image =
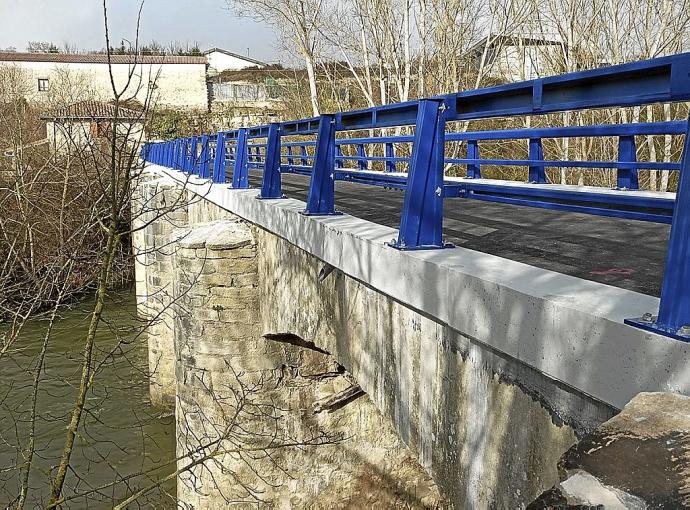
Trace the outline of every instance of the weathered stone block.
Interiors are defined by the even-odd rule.
[[[537,510],[555,507],[564,509],[589,508],[619,508],[634,509],[657,508],[689,508],[690,502],[690,397],[668,393],[640,393],[629,402],[620,413],[607,421],[568,450],[558,462],[560,481],[555,487],[543,494],[528,507],[532,510]]]

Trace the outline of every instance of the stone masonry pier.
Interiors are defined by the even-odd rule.
[[[342,480],[361,480],[374,474],[356,466],[380,464],[393,494],[407,493],[410,479],[427,488],[413,506],[436,505],[443,501],[456,508],[521,508],[558,483],[557,461],[579,438],[613,416],[641,391],[690,392],[690,369],[686,363],[689,345],[624,325],[622,319],[659,308],[656,298],[465,249],[402,252],[385,246],[396,235],[393,229],[348,216],[317,218],[300,215],[305,204],[297,200],[256,200],[257,190],[230,190],[227,184],[211,184],[159,167],[148,167],[159,182],[187,188],[186,227],[169,234],[176,246],[172,259],[175,381],[160,382],[177,396],[178,454],[195,449],[204,433],[212,438],[227,426],[228,404],[241,379],[267,387],[260,394],[286,410],[287,431],[324,430],[337,434],[343,427],[358,432],[348,453],[324,453],[335,446],[316,446],[317,453],[293,458],[298,476],[286,477],[267,465],[265,473],[272,483],[252,485],[245,493],[262,493],[275,505],[301,507],[319,494],[319,488],[305,486],[311,478],[330,488],[323,466],[342,465],[344,470],[330,469]],[[214,496],[201,475],[177,481],[180,501],[192,508],[211,508],[214,497],[225,497],[238,487],[227,473],[245,473],[247,463],[229,454],[207,472],[225,496]],[[304,413],[330,398],[358,385],[371,399],[358,399],[338,425],[338,413]],[[403,477],[383,451],[405,462],[412,458],[432,479],[410,468]],[[271,417],[255,418],[257,431],[271,427]],[[316,388],[305,374],[338,374],[318,381]],[[367,463],[353,460],[369,451]],[[136,269],[147,272],[151,266],[138,265]],[[152,356],[158,345],[151,339]]]

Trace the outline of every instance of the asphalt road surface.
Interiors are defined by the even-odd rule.
[[[669,231],[668,225],[519,206],[464,199],[446,199],[444,211],[444,240],[469,249],[491,254],[569,275],[659,297]],[[404,192],[379,187],[336,181],[336,208],[343,212],[376,223],[398,229]],[[306,201],[308,186],[308,177],[292,174],[282,174],[283,192],[286,196]],[[253,172],[250,178],[251,187],[260,187],[260,174]]]

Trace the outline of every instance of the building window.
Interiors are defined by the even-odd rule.
[[[45,78],[39,78],[38,81],[38,91],[41,92],[47,92],[49,89],[49,79]]]

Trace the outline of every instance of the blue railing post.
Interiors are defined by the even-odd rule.
[[[292,146],[288,146],[287,149],[287,161],[289,166],[293,166],[294,164],[293,148]]]
[[[541,138],[531,138],[529,141],[529,154],[528,159],[532,161],[543,161],[544,158],[542,142]],[[529,165],[528,170],[528,181],[531,183],[547,183],[544,165]]]
[[[690,342],[690,118],[685,137],[674,210],[668,245],[665,267],[661,290],[661,296],[658,317],[653,317],[651,313],[641,318],[625,320],[625,323],[680,340]]]
[[[385,150],[384,150],[386,158],[395,158],[395,152],[393,143],[389,142],[385,144]],[[393,160],[387,159],[385,163],[385,168],[386,172],[396,172],[396,162]]]
[[[189,173],[189,139],[183,137],[181,147],[181,158],[180,162],[181,168],[185,173]]]
[[[632,166],[620,166],[617,172],[617,187],[620,189],[639,189],[638,178],[638,169]],[[636,146],[634,136],[620,136],[618,146],[618,162],[636,162]]]
[[[187,139],[186,162],[185,160],[186,166],[186,171],[191,174],[194,173],[194,167],[193,162],[195,158],[192,150],[194,142],[194,137],[190,137]]]
[[[366,158],[367,156],[365,146],[364,144],[357,144],[357,155],[358,159],[357,160],[359,170],[368,170],[368,164]]]
[[[199,176],[198,165],[198,140],[197,136],[192,136],[190,143],[190,155],[188,169],[189,167],[189,172]]]
[[[245,189],[249,188],[248,175],[247,132],[247,128],[240,128],[237,133],[235,149],[235,157],[232,180],[232,188],[237,189]]]
[[[184,139],[184,155],[182,160],[182,164],[184,168],[184,171],[191,174],[192,172],[192,141],[191,137]]]
[[[198,157],[196,153],[197,145],[197,140],[196,136],[189,137],[189,147],[188,166],[189,172],[196,175],[196,162]]]
[[[308,166],[309,164],[307,149],[305,145],[301,146],[301,165],[304,166]]]
[[[335,154],[335,168],[344,168],[344,161],[342,158],[343,154],[342,152],[342,148],[340,145],[336,145]]]
[[[412,154],[405,192],[398,240],[390,246],[400,249],[423,249],[445,247],[442,239],[445,136],[445,109],[441,100],[419,100]]]
[[[263,178],[260,195],[256,198],[265,199],[272,199],[283,198],[281,183],[280,165],[281,161],[280,130],[280,124],[276,123],[269,124],[266,148]]]
[[[200,177],[205,179],[209,178],[210,173],[209,170],[210,150],[209,143],[209,135],[202,135],[200,141],[201,148],[200,153],[198,164],[198,174]]]
[[[184,140],[180,139],[177,142],[176,146],[175,161],[175,167],[178,171],[183,169],[182,162],[182,157],[183,141]]]
[[[177,139],[173,141],[171,149],[172,153],[172,163],[171,167],[176,170],[180,169],[179,168],[178,161],[179,160],[180,144],[181,143],[180,139]]]
[[[321,115],[318,128],[316,147],[306,207],[303,213],[307,215],[332,215],[339,214],[335,209],[335,182],[334,178],[335,158],[335,115]]]
[[[216,145],[215,154],[212,177],[212,181],[215,183],[226,183],[226,157],[225,132],[218,132],[216,139]]]
[[[479,159],[480,157],[479,145],[477,140],[468,140],[467,145],[467,159]],[[467,163],[467,178],[476,179],[481,178],[481,168],[479,163]]]

